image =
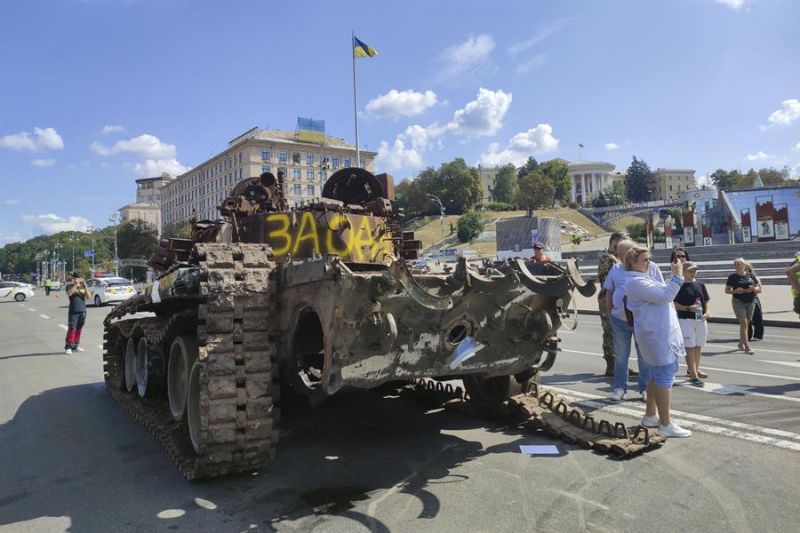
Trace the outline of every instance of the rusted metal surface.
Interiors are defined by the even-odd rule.
[[[628,428],[622,422],[596,418],[569,404],[566,400],[534,383],[530,383],[527,391],[511,397],[498,408],[488,410],[470,402],[470,398],[461,388],[427,379],[419,379],[404,386],[397,392],[404,398],[424,403],[428,407],[443,406],[462,414],[512,423],[531,432],[544,432],[556,439],[619,458],[629,458],[658,448],[666,442],[666,438],[640,425]]]
[[[532,272],[522,261],[486,276],[462,259],[452,273],[414,276],[405,261],[416,256],[420,243],[399,228],[400,212],[391,205],[393,187],[390,176],[377,177],[360,169],[346,169],[335,173],[325,185],[323,200],[289,208],[285,200],[285,178],[268,174],[239,183],[220,207],[223,221],[193,221],[192,239],[167,239],[151,262],[161,274],[144,292],[112,309],[105,321],[107,384],[114,397],[140,422],[154,431],[188,478],[208,477],[256,468],[273,452],[278,432],[274,429],[279,398],[303,398],[315,405],[345,386],[371,389],[388,382],[420,378],[463,379],[472,392],[484,390],[485,401],[503,400],[525,386],[538,369],[550,369],[558,351],[557,331],[575,291],[594,291],[593,284],[584,281],[573,264],[549,265],[546,273]],[[187,422],[174,420],[165,397],[141,398],[121,390],[121,360],[131,339],[144,338],[156,362],[170,359],[170,346],[180,334],[198,353],[188,376],[161,368],[146,374],[155,383],[165,380],[171,398],[186,396]],[[139,312],[155,313],[155,318],[129,318]]]

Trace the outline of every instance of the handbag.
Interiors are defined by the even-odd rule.
[[[627,304],[627,295],[623,296],[623,303],[626,320],[629,326],[632,327],[634,326],[634,316],[632,312],[628,309]]]

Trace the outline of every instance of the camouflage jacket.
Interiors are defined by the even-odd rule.
[[[598,265],[598,279],[600,287],[598,294],[598,298],[604,297],[606,292],[603,286],[606,277],[609,271],[619,260],[612,254],[607,252],[600,258]]]

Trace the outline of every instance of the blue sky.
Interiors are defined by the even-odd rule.
[[[227,141],[254,126],[294,130],[298,115],[325,120],[327,133],[354,142],[350,32],[378,51],[378,57],[357,60],[361,145],[379,153],[376,168],[403,180],[422,169],[461,156],[471,164],[521,163],[526,157],[578,159],[577,144],[583,144],[582,159],[611,161],[623,172],[634,154],[656,167],[694,168],[701,177],[718,168],[789,166],[800,173],[800,1],[751,0],[537,2],[533,1],[263,2],[219,1],[5,0],[0,11],[0,245],[43,233],[108,224],[108,215],[135,197],[135,177],[186,170],[225,148]]]

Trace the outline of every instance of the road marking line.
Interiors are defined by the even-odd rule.
[[[726,334],[735,335],[738,339],[738,330],[728,329],[724,328],[722,324],[713,323],[709,323],[709,335],[717,335]],[[796,336],[788,336],[771,333],[779,327],[767,326],[768,329],[767,338],[779,338],[797,341],[800,341],[800,335]],[[583,321],[579,321],[579,327],[584,327],[589,326],[598,328],[602,327],[600,321],[591,321],[585,320]],[[591,317],[595,317],[598,315],[580,315],[586,318]],[[790,328],[779,328],[785,330]]]
[[[63,329],[66,330],[68,330],[68,327],[66,325],[60,324],[58,326]]]
[[[670,409],[672,417],[682,426],[687,428],[763,444],[796,451],[800,451],[800,443],[751,432],[756,431],[774,434],[779,432],[784,436],[800,441],[800,434],[786,432],[710,417]],[[548,388],[563,394],[569,399],[582,396],[589,399],[581,400],[577,404],[596,409],[604,409],[608,411],[637,418],[641,417],[644,413],[643,407],[638,409],[629,408],[607,403],[604,399],[598,396],[561,388],[548,386]],[[710,424],[723,424],[731,427],[723,427]],[[750,430],[739,432],[738,428]]]
[[[775,361],[773,360],[757,360],[757,361],[775,364],[789,366],[793,367],[800,368],[800,362]]]
[[[101,345],[97,345],[97,349],[98,348],[102,350],[103,346]]]
[[[50,317],[49,316],[44,314],[40,314],[39,316],[45,319],[50,319]]]
[[[715,345],[709,345],[708,343],[704,349],[706,351],[712,351],[717,353],[735,351],[740,351],[731,347],[723,347]],[[798,351],[774,350],[757,347],[756,350],[759,352],[777,353],[781,354],[798,355]],[[708,349],[713,348],[715,349]]]
[[[795,381],[799,380],[797,376],[788,376],[769,374],[746,371],[730,369],[726,369],[715,367],[710,367],[704,364],[702,365],[704,370],[709,370],[739,374],[751,376],[765,377],[769,378]],[[567,352],[593,356],[598,357],[602,357],[602,355],[597,353],[587,352],[568,349],[563,348],[562,351]],[[682,363],[678,366],[686,368],[686,365]]]
[[[37,311],[33,308],[28,308],[28,310],[32,312],[36,312]]]
[[[678,386],[696,389],[706,392],[719,395],[733,395],[737,394],[749,396],[756,396],[787,401],[800,402],[800,398],[756,392],[752,391],[746,386],[734,385],[728,384],[728,385],[709,382],[705,381],[703,387],[692,386],[687,379],[680,381],[675,381],[675,385]]]

